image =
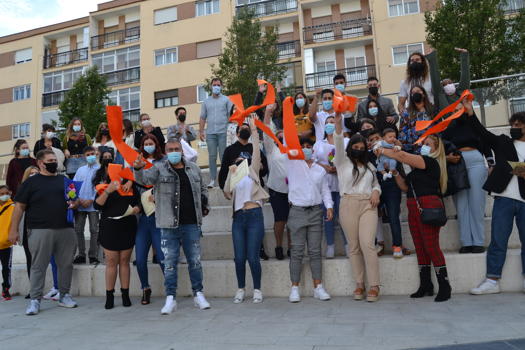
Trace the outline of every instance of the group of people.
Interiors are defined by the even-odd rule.
[[[408,59],[406,77],[401,84],[397,112],[391,99],[381,96],[379,79],[372,77],[367,80],[368,96],[359,103],[355,113],[334,111],[335,90],[346,94],[346,77],[339,74],[333,78],[334,88],[317,90],[311,102],[304,92],[293,96],[293,113],[303,159],[291,159],[267,133],[261,134],[256,126],[256,119],[261,119],[285,145],[282,102],[286,96],[278,89],[278,99],[250,116],[235,129],[237,141],[227,146],[228,120],[234,109],[233,103],[221,93],[222,81],[215,77],[210,84],[212,93],[202,104],[199,134],[185,123],[187,111],[181,107],[175,111],[178,123],[168,129],[167,139],[146,113],[140,116],[141,129],[134,131],[130,121],[123,122],[123,141],[140,153],[132,165],[126,162],[113,142],[106,123],[101,123],[93,144],[78,119],[72,120],[61,143],[47,124],[33,151],[37,159],[31,158],[27,142],[18,141],[9,168],[7,185],[0,187],[0,221],[5,239],[0,241],[4,299],[9,297],[9,264],[12,244],[22,241],[26,252],[31,286],[27,315],[39,313],[41,298],[56,298],[63,307],[77,307],[69,292],[73,263],[86,263],[84,227],[88,218],[91,234],[89,263],[98,263],[98,244],[103,247],[106,270],[106,309],[113,309],[116,278],[120,279],[122,306],[129,306],[130,260],[135,247],[137,269],[143,292],[141,304],[149,304],[151,296],[147,264],[151,245],[164,276],[166,299],[161,314],[170,314],[176,309],[177,273],[181,247],[186,257],[195,305],[201,309],[211,308],[204,295],[200,246],[202,222],[209,212],[208,191],[218,183],[226,198],[232,201],[232,237],[237,287],[233,302],[242,303],[246,296],[246,261],[250,268],[253,281],[253,303],[262,303],[263,297],[261,289],[264,228],[263,205],[269,200],[274,213],[275,257],[282,261],[288,254],[291,286],[288,301],[295,303],[301,300],[299,287],[305,249],[308,255],[313,282],[313,296],[321,301],[330,299],[322,274],[322,241],[326,240],[325,258],[335,257],[335,233],[340,225],[345,251],[349,258],[355,287],[353,299],[374,302],[379,299],[381,286],[379,258],[384,253],[383,222],[388,222],[392,236],[392,255],[397,259],[411,253],[403,244],[399,217],[402,194],[406,192],[409,228],[414,243],[420,274],[420,286],[410,297],[417,298],[434,295],[431,273],[433,266],[439,286],[435,301],[446,301],[452,296],[445,259],[439,243],[440,224],[435,216],[444,216],[443,196],[454,195],[463,253],[484,253],[484,227],[485,191],[495,196],[491,240],[487,253],[487,276],[479,286],[471,290],[472,294],[498,293],[508,242],[515,218],[521,241],[525,243],[525,171],[513,170],[509,162],[525,162],[525,113],[515,113],[510,120],[510,136],[492,134],[477,120],[471,100],[464,100],[455,107],[465,112],[443,132],[427,136],[420,145],[415,143],[425,131],[416,129],[416,121],[431,120],[443,108],[456,101],[469,84],[468,53],[460,48],[462,65],[461,81],[457,86],[448,79],[441,80],[435,51],[428,54],[412,53]],[[200,169],[191,156],[190,142],[198,138],[207,142],[211,183],[205,184]],[[83,183],[77,201],[64,200],[64,177],[61,173]],[[45,273],[50,262],[58,275],[51,292],[43,296]],[[113,163],[132,168],[133,180],[112,177]],[[75,209],[74,225],[66,220],[66,211]],[[259,105],[266,90],[262,85],[254,103]],[[525,274],[525,248],[522,244],[522,267]],[[217,156],[223,161],[217,175]],[[284,242],[285,231],[288,245],[285,255]],[[67,160],[61,171],[61,159]]]

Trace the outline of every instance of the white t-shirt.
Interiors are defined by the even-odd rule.
[[[314,122],[315,134],[316,140],[323,140],[324,138],[325,124],[327,118],[333,116],[335,116],[335,112],[329,113],[323,110],[322,110],[316,113],[317,119],[315,123]]]
[[[247,175],[237,183],[235,187],[235,209],[234,207],[235,212],[243,208],[246,202],[253,202],[259,204],[260,207],[263,204],[259,201],[252,201],[251,197],[254,181]]]
[[[504,191],[501,193],[493,193],[494,196],[499,196],[517,200],[520,201],[525,202],[525,199],[521,198],[518,181],[518,176],[514,175]],[[525,162],[525,142],[516,140],[515,139],[514,143],[518,156],[518,162]]]
[[[407,107],[410,100],[410,95],[411,85],[410,87],[403,79],[400,86],[399,97],[405,97],[407,98],[406,105]],[[429,76],[428,79],[424,81],[422,85],[425,90],[427,93],[430,103],[434,104],[434,98],[433,94],[431,80]],[[412,87],[417,84],[414,83],[416,82],[412,82]]]
[[[335,145],[330,144],[325,138],[325,140],[317,141],[316,142],[313,147],[314,151],[313,155],[316,162],[325,165],[329,165],[334,166],[335,150]],[[337,174],[327,173],[326,177],[328,182],[329,187],[331,192],[339,192],[339,187],[338,183]],[[345,138],[344,140],[345,144],[345,150],[348,143],[349,139]]]

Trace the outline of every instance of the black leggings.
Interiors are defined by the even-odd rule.
[[[11,247],[4,249],[0,249],[0,260],[2,268],[2,274],[3,280],[2,287],[5,288],[10,288],[11,284],[11,271],[12,251],[12,247]]]
[[[29,280],[30,278],[30,274],[32,257],[29,249],[28,242],[28,237],[27,230],[25,225],[24,223],[23,231],[24,229],[23,238],[23,242],[22,242],[26,259],[26,266],[28,277]]]

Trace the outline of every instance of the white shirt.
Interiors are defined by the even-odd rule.
[[[274,142],[268,135],[264,134],[263,142],[266,153],[268,163],[269,171],[267,186],[274,191],[282,193],[288,193],[288,185],[286,181],[287,174],[286,165],[287,154],[281,153],[279,149]]]
[[[403,80],[401,82],[399,96],[402,97],[406,97],[407,99],[406,104],[407,106],[410,100],[410,94],[411,86],[410,86]],[[427,80],[426,79],[422,85],[426,92],[430,103],[434,104],[434,99],[431,82],[430,75]],[[415,82],[412,82],[412,88],[415,84]]]
[[[235,204],[234,211],[236,212],[244,207],[245,203],[250,202],[254,202],[262,206],[262,203],[259,201],[252,201],[251,196],[253,188],[254,182],[247,174],[244,178],[239,181],[235,187]]]
[[[521,197],[519,188],[518,177],[514,175],[504,191],[501,193],[493,193],[494,196],[499,196],[517,200],[520,201],[525,202],[525,200]],[[525,162],[525,142],[516,140],[515,139],[514,143],[518,156],[518,162]]]
[[[322,110],[316,113],[317,119],[315,123],[314,122],[315,134],[316,140],[324,140],[325,124],[326,120],[328,117],[335,116],[335,112],[329,113],[323,110]]]
[[[326,140],[317,141],[313,147],[314,151],[313,155],[315,162],[325,165],[329,165],[334,166],[335,146],[331,144]],[[339,192],[339,188],[337,174],[327,173],[326,177],[327,177],[328,184],[331,192]],[[345,150],[348,143],[349,139],[345,138],[344,140],[345,144]]]
[[[313,163],[311,167],[303,160],[291,160],[286,157],[288,184],[289,189],[288,198],[291,203],[296,206],[306,207],[319,205],[323,202],[326,208],[333,208],[333,202],[326,175],[326,172],[320,165]]]

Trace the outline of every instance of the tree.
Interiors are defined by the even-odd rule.
[[[442,78],[448,78],[458,82],[460,73],[459,64],[459,56],[453,48],[458,47],[467,49],[470,54],[470,67],[472,80],[482,79],[523,72],[525,66],[523,57],[522,46],[518,46],[519,42],[523,43],[523,11],[515,16],[507,16],[502,8],[506,0],[479,0],[475,1],[457,0],[443,0],[435,11],[425,13],[425,18],[427,35],[426,40],[431,46],[437,50]],[[473,91],[480,105],[481,113],[481,120],[485,125],[485,115],[484,104],[488,100],[494,103],[504,97],[508,97],[509,90],[503,80],[495,80],[477,84],[478,89]]]
[[[59,106],[59,126],[66,128],[72,119],[75,117],[81,118],[87,133],[94,136],[98,128],[100,123],[106,121],[106,113],[105,109],[109,91],[106,84],[106,78],[98,73],[97,67],[93,66],[87,70],[84,74],[80,76],[71,89],[67,92],[63,101]]]
[[[277,34],[272,26],[263,31],[259,20],[255,17],[254,12],[243,8],[234,19],[226,34],[226,44],[222,53],[219,57],[219,65],[211,64],[212,77],[218,77],[224,82],[223,93],[227,95],[242,93],[244,105],[249,107],[253,104],[257,89],[256,79],[261,78],[273,83],[284,79],[286,68],[282,65],[278,65]],[[204,85],[209,89],[211,78],[207,78]]]

